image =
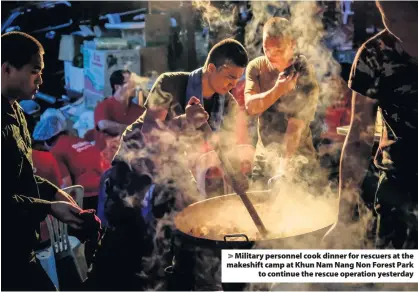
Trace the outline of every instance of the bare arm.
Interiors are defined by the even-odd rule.
[[[246,109],[249,115],[255,115],[260,114],[265,111],[270,107],[282,96],[294,88],[297,79],[297,75],[294,75],[286,77],[283,75],[281,75],[273,88],[265,92],[260,93],[260,89],[258,85],[246,87],[245,94],[245,103]]]
[[[102,132],[108,133],[112,135],[117,135],[122,134],[128,125],[125,125],[114,121],[106,120],[100,120],[97,124],[98,129]]]
[[[279,99],[284,93],[281,87],[275,85],[273,88],[265,92],[260,93],[256,93],[253,91],[245,93],[245,106],[247,111],[249,115],[256,115],[261,113],[265,111]]]
[[[301,135],[306,125],[305,121],[293,118],[289,118],[288,124],[286,132],[284,137],[285,153],[285,158],[289,158],[293,156],[296,152],[299,147]]]
[[[339,213],[338,215],[339,221],[343,223],[350,222],[352,219],[354,208],[358,200],[358,191],[365,177],[368,167],[370,157],[372,153],[372,149],[374,140],[375,122],[377,111],[377,101],[353,91],[352,102],[352,112],[349,132],[348,133],[343,147],[340,165],[339,203]]]
[[[310,121],[314,120],[315,114],[317,107],[319,95],[319,87],[312,76],[313,69],[309,75],[305,75],[301,77],[301,86],[297,95],[296,100],[298,107],[290,118],[289,116],[286,132],[284,136],[284,150],[285,158],[282,162],[284,163],[282,170],[286,168],[287,161],[294,156],[300,146],[302,134],[309,125]]]

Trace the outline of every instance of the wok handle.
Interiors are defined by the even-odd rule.
[[[230,235],[225,235],[224,237],[224,241],[228,241],[227,238],[231,238],[244,237],[248,243],[249,239],[248,236],[244,234],[228,234]]]
[[[204,132],[205,138],[208,142],[212,144],[219,159],[225,175],[231,180],[232,185],[231,185],[236,194],[239,195],[248,212],[261,235],[264,237],[266,236],[268,232],[263,223],[252,203],[248,197],[245,190],[238,182],[234,174],[234,170],[228,158],[222,150],[218,143],[212,143],[209,138],[212,134],[212,130],[207,122],[201,126],[201,130]]]

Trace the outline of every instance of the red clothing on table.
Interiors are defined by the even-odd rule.
[[[52,153],[44,151],[34,150],[32,152],[32,156],[34,167],[34,173],[39,176],[48,180],[52,183],[59,187],[62,185],[62,178],[58,163]]]
[[[351,100],[352,92],[346,84],[344,87],[344,92],[342,98],[337,100],[330,106],[326,109],[325,114],[324,123],[325,121],[325,131],[321,134],[321,138],[330,140],[336,142],[344,142],[346,136],[339,135],[337,132],[337,128],[341,126],[345,126],[350,124],[351,114]]]
[[[56,158],[63,177],[71,176],[74,184],[82,185],[84,188],[84,197],[98,196],[100,180],[103,171],[100,150],[89,142],[77,137],[72,136],[62,135],[58,139],[56,144],[52,147],[51,152]]]
[[[104,100],[98,104],[95,110],[94,115],[94,120],[96,129],[99,121],[103,120],[107,120],[116,122],[121,124],[130,125],[140,117],[143,113],[145,109],[137,104],[131,102],[128,107],[125,106],[120,102],[113,97],[109,97]],[[103,150],[106,146],[105,140],[107,136],[101,132],[96,131],[96,146]]]

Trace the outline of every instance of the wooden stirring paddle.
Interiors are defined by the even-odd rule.
[[[211,145],[215,150],[221,163],[221,167],[222,167],[226,176],[231,182],[232,188],[237,195],[239,195],[246,208],[258,230],[263,238],[266,237],[268,232],[256,210],[248,196],[245,188],[236,177],[234,174],[234,170],[228,158],[224,153],[218,143],[213,143],[210,138],[212,133],[212,130],[207,122],[200,128],[203,131],[207,142],[211,144]]]

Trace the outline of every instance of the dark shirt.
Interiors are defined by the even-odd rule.
[[[303,64],[303,68],[305,68],[298,79],[296,89],[281,97],[271,106],[259,116],[258,126],[259,140],[264,147],[272,143],[282,143],[287,129],[288,121],[291,118],[305,121],[306,125],[301,137],[298,153],[310,156],[314,155],[315,151],[312,140],[312,136],[310,128],[310,123],[314,118],[318,100],[318,86],[311,68],[307,64],[306,58],[302,55],[298,57],[299,63]],[[261,56],[251,61],[247,66],[245,92],[250,92],[262,93],[268,91],[273,88],[279,76],[280,72],[272,67],[265,56]]]
[[[386,29],[369,40],[359,49],[353,66],[349,83],[350,88],[362,95],[377,100],[383,117],[383,133],[375,159],[376,166],[387,174],[401,185],[406,185],[416,191],[418,187],[418,70],[418,59],[410,57],[402,48],[399,41]]]
[[[37,237],[36,230],[39,226],[40,222],[44,220],[50,209],[50,203],[41,199],[52,200],[58,188],[48,181],[34,175],[33,170],[31,141],[23,111],[17,102],[10,104],[7,98],[2,95],[2,148],[2,188],[1,192],[2,208],[2,264],[6,267],[3,271],[26,263],[34,259],[33,249],[37,242]]]
[[[168,110],[166,121],[171,120],[176,117],[185,113],[187,93],[186,94],[190,73],[186,72],[176,72],[174,73],[165,73],[159,76],[150,92],[144,105],[146,108],[150,107],[155,107]],[[223,123],[223,127],[233,125],[233,122],[227,120],[235,118],[235,110],[237,110],[237,103],[234,97],[228,92],[225,96],[225,109],[224,113],[226,118]],[[212,102],[205,102],[204,107],[210,116],[213,111],[212,107],[214,104],[213,100]],[[147,111],[138,119],[143,123],[143,119]],[[217,93],[212,97],[217,99]]]
[[[143,156],[148,158],[160,152],[156,148],[144,147],[142,140],[141,130],[145,116],[149,107],[168,110],[166,121],[169,121],[185,113],[186,104],[186,92],[190,73],[186,72],[177,72],[173,73],[167,73],[161,74],[154,84],[145,103],[145,112],[139,119],[126,128],[121,139],[121,144],[115,156],[114,160],[131,160],[133,156],[127,155],[133,151],[148,151]],[[225,103],[224,118],[221,125],[221,129],[218,133],[222,147],[226,147],[235,142],[230,138],[236,127],[236,120],[238,108],[238,104],[232,94],[228,93],[225,96]],[[213,112],[209,108],[214,105],[210,103],[204,103],[205,110],[209,113]],[[139,158],[137,154],[134,158]],[[149,153],[151,150],[153,153]]]

